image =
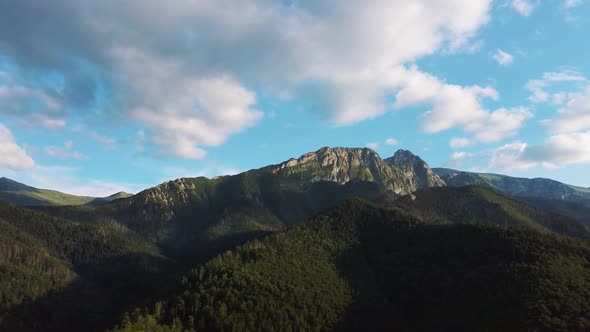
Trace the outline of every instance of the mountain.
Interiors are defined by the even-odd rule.
[[[452,186],[479,185],[488,185],[510,196],[525,197],[535,197],[549,199],[557,199],[567,201],[577,201],[586,199],[590,199],[590,191],[586,189],[565,184],[554,180],[543,178],[535,178],[531,179],[525,178],[518,178],[499,174],[466,172],[442,168],[434,168],[433,171],[441,177],[447,185]]]
[[[106,197],[101,197],[95,198],[88,202],[87,205],[98,205],[108,203],[118,199],[127,198],[133,195],[133,194],[128,193],[124,192],[119,192]]]
[[[0,180],[0,200],[23,206],[26,205],[83,205],[93,200],[93,197],[69,195],[58,191],[36,188],[2,177]]]
[[[590,328],[590,248],[581,242],[528,228],[504,228],[492,226],[441,223],[425,223],[398,209],[380,208],[358,200],[351,200],[313,218],[307,223],[247,244],[219,255],[181,279],[181,286],[174,296],[164,298],[147,311],[137,311],[123,319],[114,332],[143,330],[158,331],[215,330],[255,331],[260,330],[324,330],[479,331],[561,331],[586,330]]]
[[[358,197],[383,205],[391,202],[401,194],[407,194],[430,182],[428,178],[421,179],[423,174],[428,174],[429,168],[424,162],[420,165],[422,173],[415,174],[410,171],[416,166],[415,158],[408,158],[412,163],[400,168],[404,163],[399,160],[397,166],[389,164],[382,160],[376,152],[365,148],[322,148],[294,159],[232,176],[224,176],[211,179],[202,177],[177,179],[145,190],[133,196],[95,207],[51,207],[39,209],[53,215],[75,220],[115,220],[172,251],[180,250],[191,254],[207,251],[216,252],[260,233],[277,231],[303,221],[322,210],[338,204],[349,198]]]
[[[573,186],[549,179],[541,178],[528,179],[526,178],[517,178],[498,174],[466,172],[442,168],[434,168],[433,171],[439,175],[445,182],[449,186],[483,185],[492,187],[507,195],[514,197],[529,204],[557,213],[575,218],[590,226],[590,189]]]
[[[64,205],[74,205],[95,204],[107,202],[120,198],[127,197],[131,195],[123,192],[102,198],[98,198],[87,196],[80,196],[72,195],[53,190],[35,188],[1,176],[0,181],[0,201],[4,201],[23,206],[41,206]]]
[[[26,209],[0,202],[0,230],[9,235],[0,238],[0,247],[10,254],[0,264],[0,302],[6,300],[4,312],[0,308],[0,330],[21,331],[101,331],[113,326],[124,312],[140,309],[120,320],[120,330],[158,330],[153,324],[174,325],[168,331],[181,324],[203,330],[254,329],[243,325],[244,311],[256,327],[304,329],[374,329],[394,323],[409,331],[416,320],[417,330],[433,330],[429,320],[419,318],[421,305],[426,303],[433,323],[449,324],[454,309],[474,319],[453,319],[458,324],[491,324],[491,331],[523,324],[521,315],[545,313],[550,324],[566,324],[587,304],[566,292],[575,307],[564,312],[527,311],[543,305],[535,295],[548,293],[547,305],[554,306],[555,289],[541,290],[535,287],[575,288],[586,283],[585,242],[589,242],[588,229],[575,219],[537,209],[488,187],[446,187],[419,158],[404,150],[385,160],[369,149],[323,148],[295,159],[231,176],[187,178],[170,181],[128,197],[77,206],[37,206]],[[510,313],[501,310],[520,299],[521,292],[531,290],[520,305],[532,305],[536,307]],[[500,294],[507,285],[518,285],[528,279],[533,288],[517,288],[496,299],[488,294]],[[493,304],[489,317],[460,304],[464,301],[483,311],[485,300]],[[553,260],[566,274],[539,278],[537,273],[555,273],[548,262]],[[201,264],[198,274],[180,275]],[[257,250],[232,249],[244,244]],[[547,330],[527,325],[520,330]],[[441,330],[462,330],[448,324]],[[561,277],[571,279],[574,284],[565,284]],[[203,292],[199,286],[208,274]],[[146,306],[155,310],[144,316]],[[427,291],[436,292],[431,300]]]
[[[328,181],[343,184],[353,180],[377,182],[397,194],[407,194],[421,187],[438,186],[443,186],[444,182],[435,174],[431,170],[423,160],[408,151],[402,150],[397,151],[393,157],[384,160],[373,150],[366,148],[334,148],[324,147],[315,152],[307,153],[297,159],[291,159],[278,165],[268,167],[273,173],[283,175],[303,182]]]
[[[431,223],[443,220],[456,223],[466,223],[490,225],[505,227],[524,227],[534,229],[540,232],[561,234],[582,239],[590,243],[590,228],[586,226],[576,219],[547,211],[541,208],[529,205],[521,201],[508,197],[488,186],[464,186],[459,187],[425,188],[398,199],[391,205],[399,208],[425,222]]]

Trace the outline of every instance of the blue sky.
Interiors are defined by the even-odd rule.
[[[590,30],[590,2],[582,0],[547,1],[431,0],[405,1],[340,1],[202,0],[161,6],[159,1],[87,1],[59,0],[48,2],[23,0],[16,3],[0,2],[0,174],[35,186],[88,195],[107,195],[121,190],[134,192],[177,177],[230,174],[279,162],[325,146],[371,147],[386,158],[399,149],[410,149],[432,165],[529,177],[548,177],[576,185],[590,186],[587,170],[590,158],[590,45],[585,41]]]

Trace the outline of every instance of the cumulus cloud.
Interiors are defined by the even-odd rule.
[[[421,103],[431,104],[431,109],[422,115],[422,129],[428,133],[435,133],[458,126],[462,128],[466,133],[473,134],[477,140],[485,142],[494,142],[515,135],[526,119],[532,118],[532,114],[525,108],[519,107],[509,109],[503,108],[493,111],[485,110],[480,101],[485,98],[498,99],[498,93],[492,87],[468,86],[464,87],[445,83],[433,76],[419,71],[414,67],[408,70],[402,70],[407,83],[396,95],[396,101],[393,107],[400,108]]]
[[[542,78],[530,80],[527,82],[526,87],[531,93],[529,100],[534,103],[543,103],[551,100],[552,95],[546,90],[550,85],[558,83],[585,82],[587,79],[575,70],[564,70],[557,72],[547,72],[543,74]],[[558,98],[562,98],[564,94],[553,94]]]
[[[59,0],[50,2],[22,1],[0,4],[0,51],[18,66],[19,77],[31,77],[31,73],[58,73],[61,82],[59,91],[53,93],[66,105],[84,106],[94,103],[102,86],[110,94],[112,107],[103,111],[123,114],[143,126],[154,154],[193,158],[203,158],[206,147],[222,144],[228,137],[256,124],[263,115],[256,108],[256,90],[281,98],[291,99],[314,94],[314,111],[323,112],[328,120],[338,125],[347,125],[378,116],[387,111],[386,96],[397,91],[406,91],[422,72],[402,65],[436,52],[454,52],[470,46],[470,41],[482,25],[487,23],[491,0],[432,0],[404,1],[374,0],[371,4],[350,0],[329,0],[325,1],[211,0],[180,2],[164,6],[158,1],[90,1]],[[445,128],[460,124],[453,110],[446,107],[463,105],[467,118],[474,118],[479,109],[477,98],[492,92],[487,88],[451,86],[438,80],[447,93],[436,100],[435,107],[425,118],[441,117],[445,111],[451,114],[440,127]],[[430,133],[438,130],[429,120],[425,128]],[[411,105],[407,97],[396,105]],[[44,20],[38,20],[38,12],[43,12]],[[220,94],[228,94],[227,100],[220,99]]]
[[[157,145],[156,155],[167,156],[176,156],[186,158],[202,158],[206,154],[205,150],[198,148],[197,145],[216,146],[224,143],[227,137],[255,124],[262,117],[262,113],[253,108],[255,101],[255,96],[233,80],[224,78],[211,80],[196,80],[192,82],[186,82],[182,89],[195,92],[189,98],[179,95],[170,108],[164,105],[160,108],[138,108],[131,111],[131,116],[148,125],[151,135],[152,142]],[[187,114],[184,110],[194,108],[193,114]]]
[[[388,138],[385,140],[385,144],[391,146],[397,145],[400,142],[397,139],[393,138]]]
[[[556,116],[551,119],[543,120],[542,122],[549,131],[553,133],[567,133],[590,130],[590,85],[583,92],[570,94],[566,97],[568,101],[557,112]]]
[[[371,149],[376,149],[381,145],[377,142],[370,142],[366,144],[366,148],[367,147]]]
[[[35,167],[35,164],[33,160],[21,146],[17,145],[12,134],[8,128],[1,124],[0,125],[0,166],[18,171],[31,169]]]
[[[445,167],[457,168],[459,167],[466,162],[474,159],[478,157],[476,156],[478,155],[462,151],[456,151],[458,152],[453,152],[453,153],[450,157],[445,163]]]
[[[552,134],[569,133],[580,132],[590,130],[590,85],[585,77],[576,71],[570,70],[565,71],[544,73],[542,79],[530,80],[526,86],[532,93],[530,100],[537,103],[546,102],[558,108],[556,114],[551,118],[540,121],[546,129]],[[560,84],[561,89],[556,92],[552,92],[555,84]],[[568,91],[563,91],[566,87]]]
[[[73,149],[73,141],[69,140],[64,143],[64,147],[49,146],[44,149],[45,154],[51,157],[62,159],[66,159],[85,160],[89,157],[78,152]]]
[[[59,129],[65,127],[65,120],[63,119],[62,106],[58,98],[49,94],[41,89],[32,88],[27,86],[3,83],[0,80],[0,115],[20,118],[23,125],[28,126],[42,125],[46,128],[53,129]]]
[[[518,141],[504,145],[494,150],[493,153],[491,163],[491,167],[495,169],[506,170],[514,170],[531,168],[537,164],[535,161],[528,160],[525,156],[525,151],[527,147],[526,143],[519,141]]]
[[[541,124],[548,131],[549,135],[542,143],[533,145],[518,141],[502,146],[494,150],[491,165],[494,168],[502,170],[527,169],[536,166],[551,168],[563,167],[574,164],[585,163],[590,163],[590,86],[587,79],[576,71],[571,69],[557,72],[547,72],[543,74],[542,78],[529,81],[526,86],[532,93],[529,99],[535,103],[547,103],[551,106],[558,108],[556,113],[552,118],[541,120]],[[562,88],[568,87],[570,91],[555,90],[555,84]]]
[[[536,166],[541,166],[549,168],[563,167],[574,164],[586,163],[590,163],[590,132],[569,133],[554,135],[549,137],[541,144],[532,146],[520,141],[505,145],[495,150],[492,159],[492,167],[503,170],[527,169]]]
[[[79,124],[72,128],[71,127],[71,132],[79,134],[88,137],[104,146],[109,149],[113,149],[117,147],[122,144],[122,140],[118,140],[114,138],[105,135],[93,129],[90,129],[86,126],[82,124]]]
[[[496,62],[502,66],[506,66],[512,64],[513,60],[513,56],[510,54],[500,49],[497,49],[492,56],[492,57]]]
[[[472,143],[470,139],[466,138],[452,138],[449,143],[449,146],[454,149],[463,148],[471,145]]]
[[[523,125],[524,121],[532,117],[532,113],[527,108],[521,107],[509,109],[502,108],[486,114],[486,116],[481,118],[480,120],[469,123],[465,126],[465,131],[474,134],[474,137],[480,141],[485,142],[495,142],[516,135],[518,129]]]
[[[535,6],[531,1],[527,0],[512,0],[511,5],[512,9],[524,16],[529,16],[532,12]]]
[[[573,8],[578,6],[582,4],[583,2],[583,0],[564,0],[563,2],[563,6],[566,8]]]

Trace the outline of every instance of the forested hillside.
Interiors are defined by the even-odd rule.
[[[518,226],[531,228],[546,232],[553,232],[586,240],[590,243],[590,229],[581,222],[573,218],[549,212],[543,209],[528,205],[518,200],[505,196],[498,191],[486,186],[467,186],[461,187],[427,188],[415,192],[411,195],[404,196],[392,204],[410,213],[427,222],[443,220],[459,223],[491,224],[506,227]]]
[[[123,311],[146,302],[152,296],[163,294],[174,285],[181,271],[179,266],[158,253],[158,249],[122,225],[114,223],[82,224],[49,216],[33,211],[0,202],[0,331],[103,331],[114,323]]]
[[[167,182],[129,197],[124,194],[78,206],[36,206],[27,209],[0,202],[0,330],[17,331],[124,331],[237,330],[378,330],[395,328],[408,331],[507,330],[585,330],[588,324],[589,256],[590,230],[579,220],[533,207],[487,186],[446,187],[421,159],[404,150],[385,160],[369,149],[323,149],[286,162],[234,175],[212,178],[184,178]]]
[[[124,319],[116,331],[135,331],[139,329],[174,331],[211,329],[233,331],[256,330],[354,330],[455,331],[459,330],[486,331],[512,331],[543,330],[564,331],[590,329],[590,249],[583,242],[524,227],[505,228],[494,226],[436,223],[427,224],[399,210],[381,209],[358,200],[353,200],[318,216],[304,224],[226,252],[199,267],[183,278],[176,297],[158,303],[146,312],[138,311]]]

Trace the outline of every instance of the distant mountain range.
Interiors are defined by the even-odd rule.
[[[577,201],[590,199],[590,188],[583,188],[565,184],[554,180],[543,178],[535,178],[531,179],[525,178],[520,178],[497,174],[467,172],[444,168],[434,168],[433,171],[443,179],[447,185],[452,186],[479,185],[486,185],[494,188],[508,195],[518,197],[532,197],[570,201]]]
[[[520,178],[497,174],[466,172],[443,168],[434,168],[433,171],[441,177],[448,186],[482,185],[491,187],[507,195],[511,196],[528,203],[550,211],[573,217],[590,225],[590,188],[586,188],[569,185],[554,180],[543,178],[536,178],[532,179],[524,178]]]
[[[28,208],[0,202],[0,301],[0,329],[35,331],[102,331],[119,323],[115,331],[252,330],[380,330],[395,326],[407,330],[584,330],[590,318],[590,270],[590,209],[586,190],[546,179],[525,179],[431,168],[420,157],[401,149],[385,160],[368,148],[324,148],[284,162],[230,176],[175,179],[130,196],[126,194],[104,198],[85,198],[30,187],[4,178],[0,181],[0,198]],[[125,316],[136,307],[147,308]]]
[[[132,196],[128,193],[121,192],[105,197],[101,197],[79,196],[68,194],[53,190],[35,188],[1,176],[0,181],[0,200],[23,206],[39,206],[62,205],[70,205],[99,204],[111,201],[117,199]]]

